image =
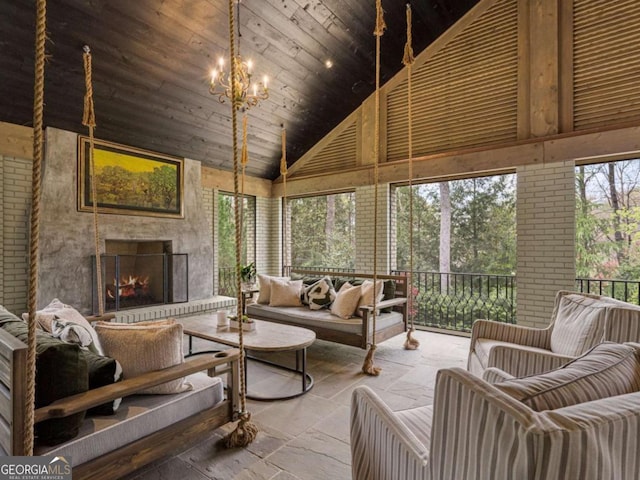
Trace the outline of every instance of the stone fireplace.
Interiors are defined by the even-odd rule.
[[[92,258],[95,254],[92,213],[77,211],[77,134],[53,128],[46,128],[46,153],[43,169],[40,238],[40,256],[38,278],[38,308],[45,307],[54,297],[74,306],[84,313],[93,312],[93,275]],[[127,274],[125,256],[132,254],[135,247],[135,255],[163,257],[167,254],[184,254],[188,259],[185,277],[175,271],[181,262],[176,255],[167,265],[173,277],[167,284],[168,291],[158,295],[172,297],[176,301],[189,301],[184,305],[209,303],[213,296],[213,242],[211,236],[211,227],[203,206],[200,163],[186,158],[184,169],[184,219],[111,214],[99,214],[99,226],[101,253],[106,255],[105,259],[120,255],[120,276]],[[106,265],[105,284],[113,282],[116,268]],[[167,314],[178,315],[175,306]],[[157,275],[151,269],[147,275]],[[165,279],[159,283],[164,286]]]
[[[172,241],[155,240],[149,241],[105,240],[105,253],[102,257],[102,292],[104,310],[108,312],[159,305],[167,305],[189,301],[188,274],[188,254],[172,252]],[[92,266],[94,271],[92,296],[94,313],[98,312],[98,297],[101,293],[97,289],[95,266],[95,256],[92,256]]]

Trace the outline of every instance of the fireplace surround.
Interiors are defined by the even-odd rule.
[[[101,256],[104,311],[109,312],[152,306],[187,302],[189,298],[188,285],[188,254],[172,253],[172,242],[161,240],[140,241],[130,240],[105,240],[105,254]],[[93,289],[92,296],[94,313],[98,312],[98,295],[95,267],[95,255],[92,259],[93,271]]]

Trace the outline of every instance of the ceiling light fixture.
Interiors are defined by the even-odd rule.
[[[265,100],[269,97],[268,84],[268,77],[265,75],[260,83],[252,83],[252,71],[253,65],[251,60],[244,62],[239,54],[232,58],[234,75],[232,79],[231,70],[227,75],[225,72],[225,62],[222,57],[219,59],[217,68],[212,69],[209,90],[210,94],[218,96],[218,100],[223,104],[228,98],[237,110],[246,109],[258,105],[260,101]],[[239,53],[240,24],[239,20],[240,6],[238,1],[237,7],[238,23],[238,51]],[[235,98],[233,98],[231,84],[234,83]]]

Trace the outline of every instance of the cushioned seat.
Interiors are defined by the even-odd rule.
[[[544,374],[515,379],[507,375],[496,375],[497,369],[489,369],[488,373],[502,382],[493,385],[460,368],[442,369],[437,374],[433,407],[420,407],[394,413],[369,387],[360,386],[353,391],[351,407],[352,478],[356,480],[436,480],[485,480],[506,479],[529,480],[599,480],[603,479],[636,480],[640,477],[640,458],[637,454],[640,425],[640,344],[601,343],[565,367]]]
[[[485,320],[477,320],[473,326],[467,370],[481,377],[485,369],[495,367],[517,377],[545,372],[561,366],[580,355],[602,341],[627,342],[640,342],[640,307],[604,296],[564,291],[559,291],[556,296],[552,317],[549,327],[542,329],[531,328]]]
[[[74,465],[79,465],[161,429],[222,402],[224,398],[223,383],[219,377],[208,377],[203,371],[186,377],[193,386],[193,390],[184,393],[165,395],[133,395],[124,399],[115,415],[88,417],[83,424],[77,437],[61,446],[37,448],[35,455],[54,455],[71,456]]]
[[[247,314],[249,317],[254,316],[263,319],[294,323],[302,327],[318,327],[329,328],[336,331],[353,333],[356,334],[362,332],[362,318],[356,317],[347,319],[343,319],[334,315],[327,309],[319,310],[311,310],[307,307],[274,307],[257,303],[247,305]],[[392,312],[388,313],[382,313],[377,316],[376,323],[376,329],[379,330],[395,325],[404,323],[403,314],[398,312]],[[372,327],[372,320],[369,319],[370,324]]]

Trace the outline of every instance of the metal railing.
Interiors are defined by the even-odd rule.
[[[636,280],[606,279],[580,278],[576,278],[576,289],[583,293],[593,293],[610,297],[633,304],[640,305],[640,281]]]
[[[422,272],[413,272],[414,324],[424,326],[466,332],[470,332],[473,322],[477,319],[484,318],[507,323],[516,323],[516,276],[468,273]],[[407,275],[408,271],[395,270],[393,274]]]
[[[292,271],[303,270],[308,270],[328,272],[341,273],[354,273],[355,269],[351,268],[335,267],[313,266],[283,266],[283,275],[290,276]]]

